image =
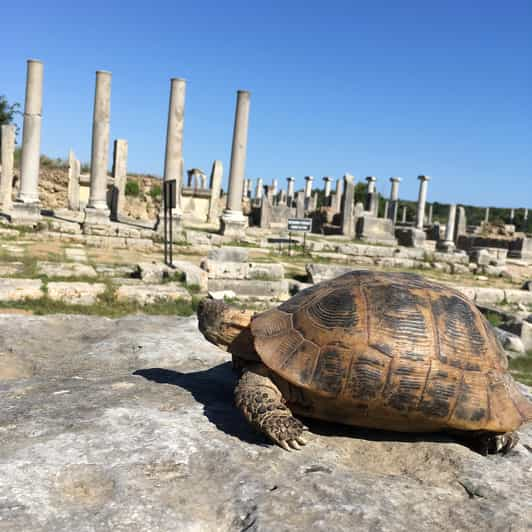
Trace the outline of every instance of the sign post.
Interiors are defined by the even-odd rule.
[[[289,255],[291,251],[291,232],[303,232],[304,236],[303,245],[303,253],[306,249],[306,234],[311,231],[312,227],[312,218],[289,218],[288,221],[289,243]]]
[[[176,180],[165,180],[163,183],[163,195],[164,217],[164,258],[165,264],[173,267],[173,226],[172,209],[176,208]]]

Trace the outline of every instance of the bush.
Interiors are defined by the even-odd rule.
[[[156,184],[155,186],[154,184],[150,190],[149,195],[154,199],[161,197],[162,194],[162,190],[160,185]]]
[[[137,181],[128,180],[126,184],[125,191],[125,195],[128,196],[138,197],[140,193],[140,189],[139,185]]]

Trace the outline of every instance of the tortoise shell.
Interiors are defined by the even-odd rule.
[[[511,431],[532,418],[532,406],[522,394],[508,372],[506,355],[491,327],[473,303],[457,291],[413,274],[354,271],[304,290],[278,307],[256,316],[250,325],[255,349],[264,364],[283,380],[299,389],[306,398],[308,415],[355,425],[410,431],[454,429],[465,430]]]

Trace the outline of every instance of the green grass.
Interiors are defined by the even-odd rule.
[[[526,356],[521,357],[510,360],[509,363],[510,371],[514,378],[519,381],[527,385],[532,386],[532,351],[529,351]]]
[[[149,194],[152,198],[153,199],[160,198],[162,194],[162,190],[160,185],[156,184],[154,185],[153,185],[149,192]]]
[[[503,322],[503,321],[500,315],[494,312],[488,311],[485,315],[486,318],[492,326],[497,327],[499,327]]]
[[[138,197],[140,193],[140,189],[139,184],[137,181],[131,180],[126,181],[125,194],[127,196]]]

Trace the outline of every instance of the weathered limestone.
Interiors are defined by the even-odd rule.
[[[3,211],[10,211],[12,204],[12,191],[14,172],[14,162],[15,136],[16,126],[11,124],[1,125],[1,154],[0,163],[1,167],[0,180],[0,205]]]
[[[67,193],[68,207],[70,210],[79,211],[80,207],[80,185],[79,181],[81,168],[80,161],[76,159],[75,155],[73,150],[70,150],[68,160],[69,164],[68,173],[68,189]]]
[[[428,182],[430,178],[429,176],[421,175],[418,178],[420,182],[418,201],[417,209],[416,224],[416,229],[423,230],[425,215],[425,209],[427,196],[427,192]]]
[[[408,207],[404,206],[402,208],[402,218],[401,222],[404,224],[405,224],[407,220],[406,221],[407,215],[407,208]]]
[[[245,168],[247,147],[250,100],[250,92],[243,90],[237,91],[237,103],[236,107],[234,127],[228,190],[228,200],[227,207],[222,216],[221,223],[221,234],[234,238],[242,238],[248,223],[247,219],[242,212],[242,194],[243,184],[245,177]]]
[[[438,248],[450,253],[454,252],[456,246],[454,240],[455,231],[456,209],[456,204],[451,204],[449,207],[449,213],[446,228],[445,234],[445,238],[443,242],[438,244]]]
[[[510,211],[510,223],[513,224],[514,222],[515,215],[515,211],[513,207]]]
[[[211,194],[207,221],[210,223],[215,223],[219,216],[218,209],[222,183],[223,173],[223,163],[219,160],[214,160],[210,178],[210,184]]]
[[[178,283],[167,283],[165,284],[127,285],[120,286],[115,293],[117,301],[133,302],[141,305],[152,304],[160,302],[178,301],[179,300],[190,301],[191,297],[188,291]]]
[[[484,224],[488,224],[489,223],[489,219],[490,209],[488,206],[485,210],[484,223]]]
[[[378,207],[378,200],[375,187],[376,179],[375,175],[366,177],[367,185],[367,192],[365,210],[371,213],[376,216]]]
[[[467,234],[467,219],[465,209],[463,206],[459,206],[457,211],[456,228],[454,237],[454,241],[457,242],[459,236]]]
[[[186,80],[179,78],[172,78],[171,81],[167,128],[165,159],[163,181],[176,180],[175,195],[175,207],[173,214],[175,218],[174,223],[180,224],[181,214],[181,190],[184,174],[183,145],[184,116],[185,104]]]
[[[305,198],[308,199],[311,197],[312,193],[313,176],[305,176],[305,188],[304,190],[305,194]]]
[[[296,194],[296,218],[304,218],[305,214],[305,195],[304,191],[298,191]]]
[[[128,143],[126,139],[117,139],[114,141],[113,162],[113,167],[112,171],[114,180],[113,197],[111,202],[112,210],[112,218],[117,219],[119,214],[124,214],[125,199],[125,191],[127,180],[127,171]]]
[[[110,223],[110,213],[107,200],[107,177],[109,146],[110,126],[111,78],[111,72],[97,70],[93,117],[90,186],[89,200],[85,211],[84,232],[89,233],[93,231],[92,227],[104,226]]]
[[[323,177],[324,185],[324,194],[325,206],[329,206],[330,205],[331,197],[331,184],[332,178],[327,176]]]
[[[56,277],[96,277],[97,275],[96,271],[91,265],[74,262],[68,263],[44,262],[37,262],[37,270],[40,275],[44,275],[51,278]]]
[[[392,220],[385,218],[380,218],[370,215],[366,215],[359,217],[356,223],[356,236],[360,239],[373,244],[397,245],[397,241],[394,235],[394,226]]]
[[[528,208],[525,208],[524,210],[523,219],[525,222],[528,221]]]
[[[255,192],[255,199],[260,200],[262,199],[264,194],[264,190],[263,179],[261,178],[257,178]]]
[[[293,177],[287,177],[287,203],[290,207],[294,200],[294,196],[295,196],[294,192],[294,188],[295,178]]]
[[[33,225],[40,220],[40,206],[38,192],[42,112],[43,75],[43,64],[36,60],[27,60],[27,72],[22,147],[20,173],[20,187],[16,200],[13,204],[11,214],[12,221],[16,223]]]
[[[272,181],[271,190],[271,195],[274,199],[278,192],[278,181],[277,179],[273,179]]]
[[[42,119],[43,68],[42,62],[35,60],[27,60],[27,73],[22,143],[20,189],[17,201],[30,204],[39,202],[38,189],[40,158],[41,125]]]
[[[390,199],[391,207],[389,212],[390,218],[394,224],[397,223],[398,212],[399,208],[399,185],[402,179],[398,177],[391,177],[390,180],[391,184]]]
[[[246,196],[247,198],[251,198],[252,194],[252,180],[248,178],[245,182],[246,182],[247,192]]]
[[[249,180],[247,179],[245,179],[243,184],[242,199],[246,199],[248,196],[248,192]]]
[[[207,258],[212,261],[225,262],[244,262],[248,261],[249,252],[246,248],[234,246],[224,246],[222,247],[215,247],[209,250]]]
[[[0,301],[23,301],[29,299],[39,299],[44,296],[42,289],[42,281],[39,279],[36,280],[32,279],[20,279],[0,278]]]
[[[326,280],[330,280],[354,270],[360,269],[360,267],[354,266],[314,263],[310,263],[305,265],[305,268],[311,283],[316,284]]]
[[[341,230],[342,234],[352,238],[355,234],[354,205],[354,192],[355,188],[354,181],[354,176],[347,173],[344,176],[344,190],[341,215]]]
[[[385,200],[384,207],[384,209],[383,218],[388,219],[389,217],[389,200]]]
[[[72,282],[50,282],[47,286],[47,294],[50,299],[54,301],[60,301],[67,304],[84,305],[91,305],[96,303],[99,296],[103,294],[106,289],[106,285],[102,283]]]
[[[335,215],[336,214],[341,212],[342,201],[343,191],[343,180],[342,178],[338,178],[336,182],[336,188],[334,196],[334,200],[333,205]]]
[[[432,202],[429,206],[427,220],[427,224],[430,225],[432,224],[433,218],[433,206]]]

